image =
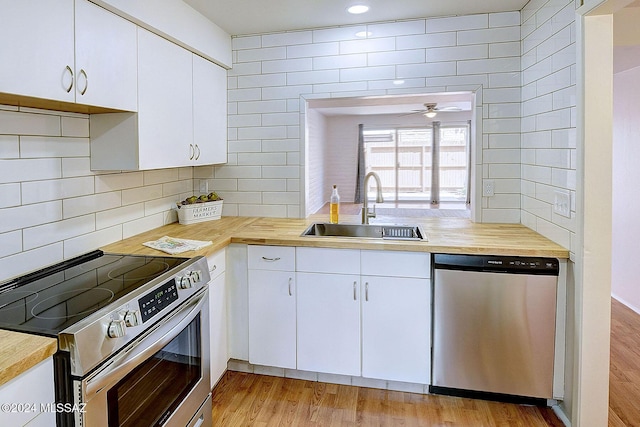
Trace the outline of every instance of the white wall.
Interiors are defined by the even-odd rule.
[[[0,106],[0,281],[90,251],[107,244],[178,220],[172,206],[192,191],[192,168],[182,168],[124,173],[97,173],[90,171],[89,119],[87,115],[5,106]]]
[[[521,78],[520,73],[520,12],[510,12],[363,25],[237,37],[232,39],[234,65],[229,75],[229,163],[223,166],[198,168],[194,173],[197,178],[211,179],[213,187],[223,190],[231,201],[227,214],[297,217],[304,215],[304,172],[304,99],[438,92],[472,91],[476,93],[479,136],[477,143],[477,182],[487,177],[496,180],[496,197],[481,201],[481,220],[487,222],[520,222],[520,160],[519,151],[521,126],[520,117]],[[278,190],[283,192],[277,198],[272,196],[273,189],[241,188],[241,184],[248,179],[265,179],[278,182]],[[368,39],[358,39],[354,33],[365,30],[373,33]],[[393,84],[393,79],[405,79],[402,89]]]
[[[638,244],[640,237],[640,222],[637,217],[640,210],[640,199],[636,193],[640,177],[640,170],[638,163],[640,156],[640,145],[637,140],[640,133],[640,84],[640,66],[618,73],[614,75],[613,168],[613,176],[612,213],[613,217],[612,244],[612,293],[614,297],[640,313],[640,287],[636,266],[639,253]]]
[[[574,252],[576,248],[576,167],[576,88],[575,84],[576,62],[575,7],[573,0],[555,1],[530,1],[522,11],[522,143],[521,157],[522,167],[522,223]],[[555,191],[569,191],[571,198],[571,219],[561,216],[553,212]]]

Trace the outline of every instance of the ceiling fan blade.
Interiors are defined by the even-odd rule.
[[[462,111],[461,108],[453,106],[448,107],[438,108],[437,108],[434,110],[442,112],[451,111]]]
[[[427,110],[413,110],[412,112],[399,115],[399,117],[403,117],[408,116],[419,114],[423,114],[427,112]]]

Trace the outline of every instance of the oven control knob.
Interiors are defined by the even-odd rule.
[[[181,277],[179,281],[179,285],[180,289],[188,289],[193,287],[195,283],[192,278],[190,272],[186,275]]]
[[[127,327],[133,327],[137,326],[141,324],[141,312],[138,310],[130,310],[132,311],[127,311],[124,316],[124,321]]]
[[[107,334],[109,338],[117,338],[125,336],[126,332],[126,325],[124,320],[119,319],[113,320],[109,323]]]

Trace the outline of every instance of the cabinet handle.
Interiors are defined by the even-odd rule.
[[[199,147],[197,143],[195,146],[195,150],[196,154],[195,156],[195,160],[198,160],[200,156],[201,153]]]
[[[291,288],[292,282],[292,278],[289,278],[288,283],[288,290],[289,296],[292,296],[292,286]]]
[[[270,258],[262,256],[262,259],[266,261],[273,262],[277,261],[281,259],[280,257]]]
[[[194,146],[193,144],[189,144],[190,150],[189,148],[190,157],[189,155],[189,160],[193,160],[194,159],[195,151]]]
[[[86,92],[88,87],[88,77],[84,69],[81,69],[80,71],[80,75],[84,75],[85,79],[85,84],[84,89],[79,93],[83,96]]]
[[[71,78],[70,84],[66,90],[67,94],[68,93],[72,90],[74,77],[73,71],[70,66],[68,66],[67,64],[66,69],[70,74]]]
[[[365,301],[369,302],[368,301],[369,299],[368,297],[369,283],[367,282],[365,282]]]
[[[353,283],[353,297],[354,301],[357,300],[357,296],[356,289],[357,283],[355,280]]]

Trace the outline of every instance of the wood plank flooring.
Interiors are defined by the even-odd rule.
[[[610,382],[609,407],[609,426],[617,427],[640,426],[640,315],[616,300],[612,298],[611,339]]]
[[[311,426],[315,427],[390,426],[422,427],[441,426],[499,426],[510,427],[563,426],[551,409],[441,396],[416,394],[258,375],[228,371],[213,392],[213,418],[215,427]]]
[[[256,375],[228,371],[214,390],[213,397],[213,418],[215,427],[318,426],[408,426],[463,426],[483,427],[487,426],[522,427],[549,426],[558,427],[563,426],[551,409],[489,402],[442,396],[413,394]],[[612,298],[611,366],[610,378],[609,427],[640,426],[640,315]]]

